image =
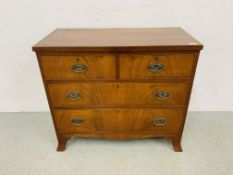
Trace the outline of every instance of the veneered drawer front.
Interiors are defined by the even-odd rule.
[[[170,105],[184,106],[185,104],[188,91],[189,83],[177,83],[179,82],[171,83],[139,83],[134,82],[128,83],[124,82],[118,83],[108,83],[110,82],[103,83],[98,82],[94,83],[65,83],[67,84],[60,83],[56,83],[48,84],[48,88],[51,99],[54,106],[68,106],[93,105],[102,106],[106,105],[113,106],[117,105],[122,106],[130,106],[134,105],[139,106]]]
[[[111,54],[79,54],[77,55],[42,55],[39,57],[44,77],[44,79],[49,80],[75,80],[86,79],[84,80],[93,79],[115,79],[115,55]]]
[[[57,126],[59,132],[67,133],[84,132],[97,132],[108,131],[112,132],[129,131],[142,131],[173,132],[177,132],[181,129],[182,123],[184,116],[184,111],[181,109],[136,109],[102,108],[96,109],[77,109],[73,110],[67,109],[60,109],[54,110],[54,114],[55,122]]]
[[[195,58],[194,54],[173,54],[175,53],[167,54],[162,54],[156,53],[158,54],[121,54],[120,57],[120,78],[123,79],[144,79],[167,78],[191,78],[195,62]]]

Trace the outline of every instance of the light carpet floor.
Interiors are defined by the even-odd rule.
[[[227,175],[233,175],[233,112],[192,112],[188,114],[182,142],[184,152],[180,153],[175,153],[172,148],[171,143],[165,139],[145,139],[122,141],[118,141],[91,139],[85,139],[77,138],[70,141],[65,152],[55,152],[57,143],[51,119],[49,113],[0,113],[0,175],[146,175]]]

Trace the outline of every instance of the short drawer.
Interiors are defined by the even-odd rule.
[[[54,106],[70,106],[68,107],[74,106],[87,105],[102,106],[106,105],[111,106],[148,106],[165,105],[169,105],[184,106],[188,92],[189,83],[180,83],[176,82],[174,83],[170,83],[160,82],[162,83],[130,82],[113,83],[108,82],[84,83],[78,82],[76,83],[52,83],[48,84],[48,88],[51,99]]]
[[[67,80],[94,79],[115,79],[115,55],[111,54],[80,54],[76,55],[42,55],[39,57],[42,71],[43,73],[44,79],[49,80]]]
[[[161,54],[157,53],[155,54],[121,54],[120,57],[120,78],[123,79],[144,79],[167,78],[191,78],[195,63],[195,55],[193,54],[176,54],[172,53],[168,54]]]
[[[84,132],[102,132],[106,131],[110,132],[129,131],[146,131],[169,132],[177,132],[181,129],[182,123],[184,119],[184,111],[181,109],[134,109],[104,108],[100,109],[77,109],[73,110],[65,109],[60,109],[54,110],[54,116],[55,122],[59,132],[67,133]]]

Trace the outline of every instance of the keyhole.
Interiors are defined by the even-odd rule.
[[[117,83],[116,87],[118,88],[119,86]]]
[[[159,61],[158,57],[157,56],[154,58],[155,62],[156,63],[160,62]]]

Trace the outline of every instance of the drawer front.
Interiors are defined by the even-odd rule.
[[[173,105],[184,106],[185,104],[188,91],[189,83],[140,83],[125,83],[127,82],[119,83],[101,83],[69,83],[65,84],[59,83],[54,83],[48,84],[49,93],[52,101],[52,104],[56,106],[62,106],[89,105],[109,105],[130,106],[134,105],[139,106],[145,106],[168,105]]]
[[[194,54],[121,54],[120,57],[120,78],[123,79],[144,79],[165,78],[191,78],[195,62],[195,58]]]
[[[121,109],[117,108],[113,109],[109,108],[104,108],[100,109],[77,109],[73,110],[65,109],[64,110],[60,109],[54,110],[54,114],[55,122],[57,126],[59,132],[67,133],[84,132],[94,132],[109,131],[113,132],[122,131],[147,131],[170,132],[177,132],[181,129],[183,118],[184,120],[184,114],[183,110],[179,109]]]
[[[91,79],[115,79],[115,55],[111,54],[100,55],[94,54],[82,54],[78,55],[67,55],[69,56],[61,55],[63,56],[55,55],[44,55],[40,56],[40,60],[42,71],[43,71],[44,79],[49,80],[68,80]]]

